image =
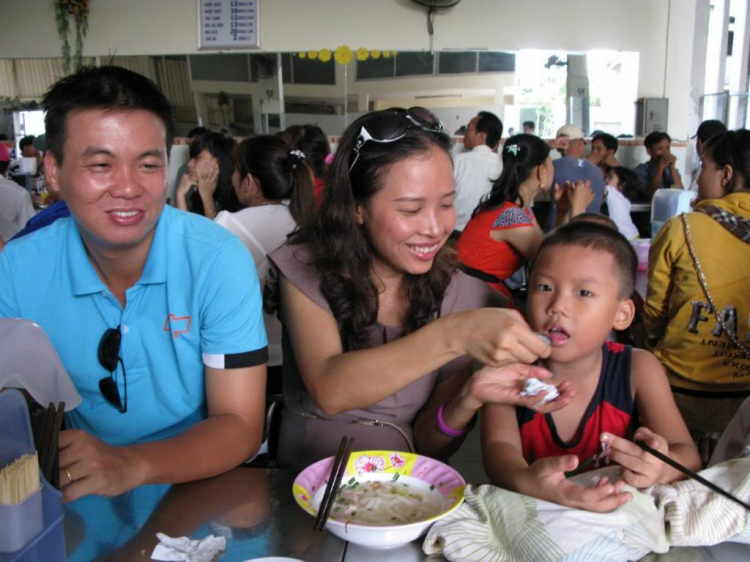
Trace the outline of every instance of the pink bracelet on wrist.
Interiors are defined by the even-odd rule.
[[[451,437],[459,437],[463,436],[468,433],[468,429],[455,430],[447,425],[444,420],[443,415],[445,407],[452,401],[448,399],[448,401],[441,405],[437,412],[437,421],[438,429],[444,434]]]

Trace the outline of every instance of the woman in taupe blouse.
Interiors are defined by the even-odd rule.
[[[490,401],[534,406],[543,397],[522,398],[519,393],[526,376],[547,377],[545,370],[527,365],[549,354],[550,346],[535,335],[516,311],[499,309],[498,294],[456,269],[454,251],[445,245],[456,221],[450,142],[437,117],[422,108],[384,110],[361,117],[345,131],[338,149],[317,221],[297,231],[287,245],[268,255],[273,267],[266,304],[279,312],[283,327],[284,408],[278,455],[279,466],[301,467],[335,453],[342,435],[356,436],[358,449],[410,450],[444,459],[457,448],[482,405]],[[538,408],[541,412],[556,410],[569,402],[573,393],[564,384],[561,398]],[[472,357],[486,366],[472,374]]]

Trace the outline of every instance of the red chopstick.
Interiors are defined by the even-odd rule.
[[[325,527],[327,521],[329,517],[332,505],[338,492],[339,487],[347,466],[355,439],[344,436],[341,441],[338,451],[333,463],[324,495],[319,506],[317,515],[313,530],[322,531]]]

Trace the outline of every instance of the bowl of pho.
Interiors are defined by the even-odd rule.
[[[371,548],[384,549],[400,546],[421,537],[433,523],[455,510],[463,502],[465,481],[457,471],[445,464],[425,456],[403,452],[370,450],[352,452],[326,524],[329,531],[345,540]],[[295,479],[293,489],[295,500],[310,515],[315,516],[322,501],[334,458],[330,456],[307,467]]]

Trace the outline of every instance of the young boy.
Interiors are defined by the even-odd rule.
[[[622,490],[625,483],[642,488],[679,479],[681,474],[642,449],[631,440],[641,440],[693,470],[699,469],[700,461],[687,429],[675,405],[664,369],[656,358],[648,352],[605,341],[611,330],[627,328],[634,316],[632,294],[638,260],[629,242],[618,232],[606,226],[587,222],[575,222],[556,229],[542,243],[534,262],[529,286],[528,321],[532,328],[550,338],[553,353],[541,364],[553,373],[550,384],[570,381],[576,393],[571,403],[552,414],[538,414],[522,408],[500,405],[485,406],[481,418],[483,459],[485,468],[492,481],[500,486],[563,505],[594,511],[610,511],[633,498]],[[600,451],[604,443],[610,447],[609,459],[622,467],[622,481],[613,484],[603,478],[595,488],[585,488],[566,479],[566,474]]]

